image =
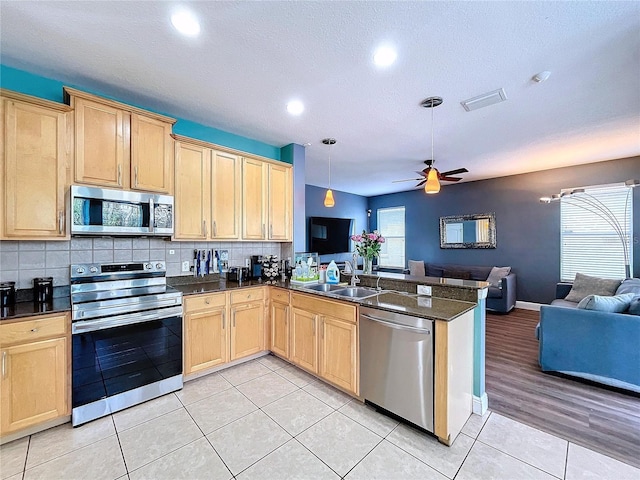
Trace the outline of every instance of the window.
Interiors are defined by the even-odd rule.
[[[397,207],[378,209],[377,214],[377,218],[378,232],[387,240],[381,246],[381,250],[379,260],[379,266],[405,269],[405,206]]]
[[[573,281],[577,272],[605,278],[621,279],[626,277],[625,268],[625,249],[621,240],[621,235],[628,248],[629,264],[633,264],[631,256],[632,252],[629,241],[632,237],[632,203],[629,188],[620,185],[597,187],[586,187],[584,192],[561,197],[561,281]],[[620,226],[621,231],[617,232],[616,225]]]

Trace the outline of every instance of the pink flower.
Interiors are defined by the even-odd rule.
[[[377,240],[377,235],[374,233],[370,233],[368,234],[367,235],[368,239],[373,241]]]
[[[386,241],[384,237],[380,236],[379,236],[377,240],[380,243],[385,243],[385,241]]]

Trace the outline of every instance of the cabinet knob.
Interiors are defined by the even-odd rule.
[[[210,298],[206,298],[205,300],[205,304],[209,305],[210,303]]]

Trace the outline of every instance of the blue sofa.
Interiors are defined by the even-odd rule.
[[[558,284],[556,291],[556,299],[549,305],[543,305],[540,310],[540,321],[536,331],[539,342],[539,362],[542,370],[557,372],[579,377],[623,389],[640,392],[640,316],[622,313],[609,313],[575,308],[577,304],[563,300],[571,288],[571,284]]]

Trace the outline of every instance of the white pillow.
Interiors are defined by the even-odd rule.
[[[493,286],[497,287],[500,285],[500,281],[510,273],[511,267],[507,266],[508,267],[493,267],[486,281],[490,283]]]

